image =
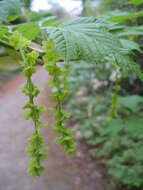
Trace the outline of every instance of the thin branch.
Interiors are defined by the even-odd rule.
[[[39,52],[40,55],[39,56],[37,60],[36,61],[37,65],[43,65],[44,63],[42,59],[42,56],[44,53],[42,49],[41,45],[38,44],[34,42],[31,42],[31,43],[28,48],[30,52],[31,51],[34,50],[38,52]],[[12,49],[16,51],[18,50],[15,50],[13,46],[12,46],[8,43],[5,41],[1,39],[0,40],[0,46],[1,46]],[[63,62],[63,60],[59,60],[59,62]]]
[[[42,47],[38,44],[34,42],[31,42],[30,46],[29,47],[30,50],[35,50],[39,52],[39,53],[43,53]],[[14,49],[14,47],[12,46],[7,42],[1,39],[0,40],[0,45],[11,49]]]

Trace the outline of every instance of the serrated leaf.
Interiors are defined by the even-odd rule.
[[[51,31],[51,35],[50,36],[53,40],[57,49],[66,60],[68,61],[72,59],[81,59],[90,61],[95,62],[101,61],[107,55],[116,53],[127,52],[122,47],[118,39],[106,30],[105,31],[106,26],[103,30],[103,24],[102,22],[97,20],[93,17],[83,18],[85,17],[81,18],[78,18],[74,20],[63,23],[57,27],[53,27]],[[98,23],[102,23],[101,25]]]

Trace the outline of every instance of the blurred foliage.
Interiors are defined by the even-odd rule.
[[[88,144],[94,145],[91,151],[93,155],[100,157],[104,163],[106,163],[108,169],[108,173],[113,177],[117,184],[122,184],[126,185],[131,188],[132,187],[138,187],[136,188],[142,187],[143,181],[142,174],[143,176],[143,160],[142,156],[143,150],[142,146],[143,130],[142,121],[143,123],[142,114],[143,98],[137,95],[132,96],[128,96],[120,98],[117,111],[118,117],[116,118],[109,124],[98,126],[94,137],[97,136],[97,138],[87,140]]]
[[[49,12],[45,11],[40,11],[38,12],[32,11],[31,11],[27,13],[26,11],[26,16],[25,14],[27,21],[31,22],[30,21],[34,22],[35,21],[40,21],[41,19],[49,17],[53,15],[52,13],[48,11]]]
[[[123,11],[125,12],[117,10],[115,11],[109,12],[109,16],[107,16],[107,19],[112,22],[122,23],[126,21],[124,20],[132,20],[136,19],[140,17],[143,17],[143,12],[142,10],[137,12],[131,11],[127,12]]]
[[[94,66],[88,69],[81,66],[77,72],[77,68],[75,65],[77,78],[69,76],[69,88],[71,87],[72,94],[67,101],[65,105],[67,110],[70,111],[72,110],[72,119],[75,125],[77,131],[77,135],[85,139],[87,143],[90,147],[92,155],[100,158],[108,169],[108,173],[113,177],[116,183],[118,188],[124,185],[134,189],[134,187],[142,187],[143,181],[142,174],[143,176],[143,159],[142,155],[143,151],[142,147],[143,129],[142,125],[143,119],[142,120],[143,112],[143,97],[138,95],[128,95],[124,96],[119,95],[116,110],[117,113],[115,118],[109,123],[108,119],[109,115],[110,95],[110,90],[109,90],[112,85],[112,81],[107,81],[103,79],[98,80],[97,78],[98,74],[95,74],[98,69],[96,65],[96,72],[94,70]],[[85,71],[84,75],[80,69]],[[80,76],[81,72],[83,77]]]
[[[32,1],[33,0],[21,0],[24,4],[26,8],[30,9],[30,8]]]
[[[25,23],[23,24],[19,24],[19,25],[14,27],[13,29],[17,31],[23,35],[25,37],[30,40],[34,40],[38,35],[40,32],[40,28],[38,24],[34,23]]]
[[[75,128],[77,138],[85,139],[89,147],[91,154],[97,158],[98,157],[107,169],[107,175],[112,177],[111,181],[115,184],[115,189],[130,189],[132,190],[137,189],[141,190],[143,185],[143,150],[142,145],[143,133],[142,120],[143,112],[143,92],[142,83],[140,83],[134,74],[124,74],[109,65],[108,60],[103,64],[102,59],[98,59],[100,64],[96,65],[92,63],[80,62],[72,63],[68,80],[68,86],[71,92],[71,94],[65,102],[65,106],[68,111],[72,111],[71,123],[73,123]],[[88,14],[97,15],[99,17],[109,21],[111,25],[110,25],[109,29],[113,34],[119,38],[123,47],[131,50],[133,59],[142,67],[143,29],[143,24],[142,20],[143,14],[142,10],[143,4],[143,0],[120,0],[116,1],[112,0],[102,0],[96,8]],[[119,81],[120,90],[116,92],[114,89],[115,86],[117,73],[118,73],[120,82]],[[109,121],[109,118],[111,109],[112,109],[114,117]],[[121,23],[120,27],[117,23]]]
[[[21,13],[21,11],[22,5],[20,0],[2,0],[4,1],[0,1],[0,23],[5,22],[10,22],[18,18]]]

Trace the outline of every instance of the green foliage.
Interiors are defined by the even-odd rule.
[[[14,30],[18,31],[20,33],[26,38],[30,40],[34,40],[38,35],[40,32],[40,26],[39,28],[38,24],[34,23],[23,23],[25,24],[21,24],[15,27],[14,26]]]
[[[7,22],[12,21],[18,18],[19,14],[20,16],[22,6],[20,0],[4,0],[0,2],[0,23],[5,22],[3,21]]]
[[[132,41],[125,39],[120,39],[120,41],[123,47],[130,50],[136,50],[141,53],[142,53],[142,51],[139,44],[133,41]]]
[[[0,38],[2,38],[7,32],[8,34],[8,28],[3,25],[0,25]]]
[[[128,3],[131,4],[138,6],[139,5],[143,4],[143,0],[128,0]]]
[[[142,143],[142,137],[143,131],[142,122],[143,122],[142,118],[143,117],[130,115],[126,120],[118,119],[113,120],[111,124],[107,127],[103,127],[99,129],[99,135],[101,139],[100,147],[103,143],[103,147],[100,150],[96,148],[96,149],[91,150],[93,151],[91,152],[97,156],[102,157],[104,156],[105,163],[107,164],[109,173],[117,182],[122,184],[127,185],[130,187],[141,187],[143,183],[142,176],[143,172],[142,167],[143,169],[142,161],[143,161],[142,157],[143,149],[141,145]],[[95,140],[95,144],[99,142]]]
[[[135,36],[135,37],[138,36],[142,36],[143,34],[143,26],[142,25],[140,26],[135,26],[129,27],[131,26],[125,26],[120,29],[122,30],[118,30],[116,33],[118,37],[122,37]]]
[[[121,44],[121,43],[115,36],[108,32],[109,29],[113,27],[109,24],[99,20],[96,20],[93,16],[88,18],[78,18],[72,21],[68,21],[62,24],[57,27],[50,27],[50,37],[54,42],[56,48],[61,54],[63,58],[68,62],[72,60],[84,60],[88,62],[100,63],[101,62],[108,62],[113,65],[115,65],[120,68],[125,72],[131,72],[129,71],[135,72],[141,81],[143,81],[143,75],[139,65],[136,64],[132,59],[130,55],[132,49],[137,48],[134,43],[130,43],[130,44],[126,42],[126,47],[125,42]]]
[[[122,23],[126,21],[127,20],[131,20],[135,19],[134,20],[140,17],[143,17],[143,12],[142,10],[137,12],[131,11],[133,12],[129,11],[131,12],[127,12],[123,11],[125,12],[117,10],[116,11],[110,12],[108,16],[107,15],[108,21],[112,22],[116,22],[121,24]]]
[[[93,136],[94,138],[94,133],[96,129],[96,128],[100,122],[104,123],[107,119],[108,115],[108,108],[109,100],[104,98],[101,93],[103,93],[105,97],[108,96],[107,91],[104,85],[104,83],[109,76],[108,72],[105,72],[105,68],[102,64],[96,65],[92,64],[88,64],[85,62],[81,61],[79,62],[72,62],[70,65],[70,71],[67,80],[69,89],[71,93],[64,103],[65,106],[68,111],[72,111],[71,119],[72,119],[78,128],[80,132],[82,137],[86,138],[89,136],[91,137],[87,139],[92,139]],[[111,69],[109,72],[110,73]],[[102,71],[102,76],[101,74]]]
[[[143,120],[142,117],[143,111],[142,113],[143,98],[138,95],[119,96],[122,91],[119,86],[119,81],[115,79],[115,84],[112,91],[112,95],[111,101],[109,98],[111,93],[107,87],[110,83],[108,80],[108,84],[105,88],[104,83],[105,79],[109,78],[107,70],[100,69],[100,64],[95,66],[95,71],[94,69],[94,65],[92,64],[87,65],[83,63],[74,64],[74,61],[71,67],[70,74],[68,78],[68,83],[69,87],[72,91],[72,94],[66,102],[66,107],[69,111],[72,110],[72,115],[71,119],[76,123],[76,127],[78,136],[84,138],[90,147],[92,155],[98,157],[104,163],[107,168],[109,178],[112,177],[111,180],[118,186],[124,185],[130,188],[141,188],[143,183],[142,177],[143,171],[143,164],[142,166],[143,161],[142,157],[143,151],[142,146],[143,129],[142,124]],[[109,114],[111,107],[113,112],[113,116],[109,123]],[[93,82],[95,78],[100,78],[101,85],[97,85],[99,81],[96,79],[95,85]],[[102,77],[100,76],[102,71]],[[111,105],[109,110],[109,104]],[[94,85],[97,87],[95,89]],[[102,64],[102,68],[104,68]],[[105,76],[104,71],[106,74]]]
[[[142,121],[143,123],[142,114],[143,114],[142,109],[141,103],[143,99],[142,97],[136,95],[124,97],[119,97],[117,108],[117,114],[115,118],[107,125],[107,116],[108,110],[107,103],[107,99],[99,94],[97,91],[95,96],[93,93],[91,97],[85,95],[80,96],[79,100],[75,99],[71,102],[67,105],[71,111],[72,108],[74,114],[72,116],[77,125],[82,137],[86,139],[86,141],[91,147],[91,152],[93,156],[99,157],[104,164],[105,164],[112,179],[117,184],[117,189],[119,185],[125,185],[132,188],[137,188],[142,187],[143,181],[142,177],[143,173],[143,160],[142,156],[143,152],[142,142],[143,136],[143,130]],[[134,103],[130,104],[130,101],[135,99],[136,101],[135,106]],[[124,100],[125,98],[129,100],[129,102],[126,104]],[[83,97],[87,97],[85,101]]]
[[[0,58],[0,64],[1,62],[0,67],[0,71],[6,71],[4,72],[9,71],[10,72],[11,71],[12,72],[20,69],[21,68],[19,64],[18,65],[18,61],[14,59],[10,56],[3,56],[1,57]]]
[[[52,16],[52,13],[46,11],[42,11],[36,12],[32,11],[27,13],[28,14],[27,17],[28,22],[32,22],[39,21],[44,18],[46,18]]]
[[[59,27],[54,28],[51,32],[51,37],[53,40],[57,49],[66,60],[69,61],[75,59],[82,59],[88,61],[94,62],[98,62],[100,60],[104,59],[107,54],[112,54],[118,51],[118,52],[122,54],[123,49],[119,41],[106,30],[106,23],[104,24],[101,20],[101,22],[97,20],[93,17],[88,17],[90,18],[78,18],[72,21],[68,21],[59,25]]]
[[[96,148],[92,149],[92,154],[97,156],[103,159],[104,163],[107,165],[109,173],[119,185],[119,183],[129,186],[127,187],[141,187],[143,183],[142,177],[143,173],[143,160],[142,156],[143,152],[142,144],[143,132],[142,121],[143,123],[141,107],[139,107],[139,103],[143,101],[142,97],[136,95],[132,96],[123,97],[119,98],[118,109],[117,107],[118,117],[113,119],[109,126],[105,125],[98,127],[95,134],[99,138],[94,137],[94,144],[99,146],[102,148]],[[127,111],[130,110],[130,112]]]
[[[119,109],[121,108],[125,108],[133,112],[139,111],[138,110],[139,105],[143,102],[143,98],[141,96],[135,95],[130,96],[120,97],[118,105]]]
[[[50,16],[48,17],[47,17],[43,19],[40,20],[40,23],[42,27],[54,26],[58,26],[60,22],[58,21],[53,20],[57,17],[53,16]]]
[[[24,3],[25,7],[30,8],[30,7],[32,0],[20,0]]]

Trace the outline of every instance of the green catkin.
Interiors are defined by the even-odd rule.
[[[24,109],[24,115],[25,119],[32,119],[32,120],[34,124],[34,131],[30,136],[28,140],[28,145],[26,149],[26,150],[29,155],[30,159],[29,158],[28,172],[33,176],[40,176],[40,174],[44,171],[44,167],[42,166],[41,161],[47,157],[46,153],[46,149],[44,145],[43,144],[43,139],[39,132],[40,128],[40,127],[45,126],[45,122],[41,122],[40,119],[40,113],[44,111],[44,107],[36,105],[34,102],[34,98],[37,97],[40,91],[34,84],[31,79],[32,75],[32,74],[36,72],[36,65],[35,67],[37,56],[38,58],[38,53],[35,51],[29,52],[31,53],[26,53],[26,50],[29,44],[29,40],[28,42],[22,35],[17,32],[16,32],[11,36],[10,43],[13,47],[14,45],[15,49],[19,50],[22,58],[21,64],[23,69],[23,73],[24,73],[27,79],[26,83],[22,91],[25,95],[29,97],[28,101],[25,105],[23,109]]]
[[[113,87],[111,95],[110,104],[109,113],[108,120],[109,124],[115,117],[116,119],[117,113],[117,106],[119,97],[118,94],[119,90],[120,92],[120,87],[119,82],[120,84],[120,79],[118,77],[116,72],[115,85]]]
[[[55,133],[58,134],[58,137],[55,142],[63,147],[65,153],[68,154],[74,153],[76,149],[76,147],[71,129],[67,128],[64,121],[69,117],[69,113],[65,112],[63,109],[63,108],[62,104],[64,100],[68,95],[69,93],[67,89],[66,81],[66,77],[68,73],[69,66],[67,63],[63,63],[63,65],[59,66],[56,62],[60,59],[60,55],[59,54],[54,48],[53,42],[49,40],[48,42],[44,43],[44,48],[45,54],[43,58],[44,60],[46,70],[48,71],[51,76],[52,74],[52,78],[50,82],[50,83],[53,89],[52,96],[55,101],[56,99],[56,104],[53,110],[55,118],[55,122],[54,129]]]

